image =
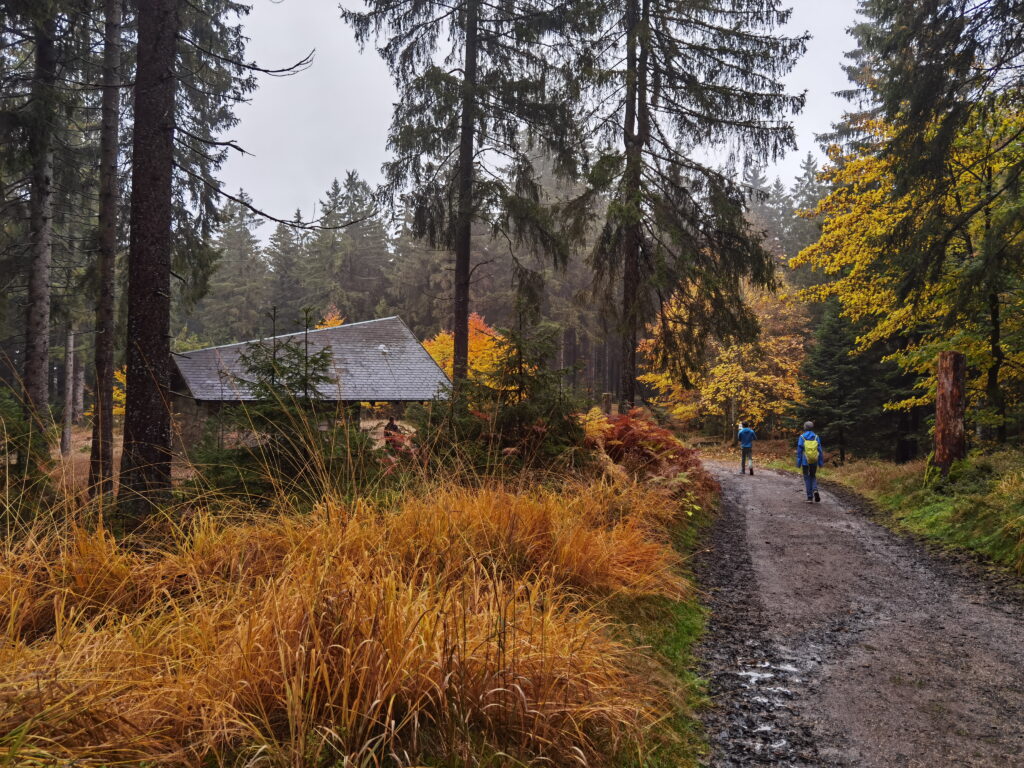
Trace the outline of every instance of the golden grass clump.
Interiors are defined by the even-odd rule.
[[[633,671],[635,652],[616,640],[599,602],[611,593],[680,597],[688,590],[666,536],[676,507],[666,491],[600,485],[557,490],[439,487],[409,498],[394,511],[326,503],[314,514],[225,519],[207,511],[172,529],[160,546],[144,550],[127,549],[101,526],[52,525],[7,543],[0,559],[1,617],[6,634],[0,653],[0,751],[18,763],[126,764],[415,765],[432,758],[471,764],[490,759],[559,765],[604,764],[624,743],[639,743],[660,714],[660,693]]]

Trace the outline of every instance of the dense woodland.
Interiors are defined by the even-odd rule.
[[[49,439],[52,424],[92,422],[94,479],[105,485],[115,470],[113,449],[115,371],[126,368],[125,466],[147,465],[136,486],[167,484],[170,415],[161,417],[172,351],[268,336],[315,325],[327,314],[353,322],[398,313],[423,340],[450,331],[455,384],[470,374],[469,316],[476,312],[496,334],[554,327],[558,342],[547,364],[592,402],[608,391],[624,406],[641,403],[689,428],[727,436],[742,417],[775,434],[814,413],[830,444],[904,460],[926,450],[935,354],[961,348],[970,358],[970,426],[977,442],[1003,442],[1020,434],[1021,360],[1020,106],[1011,9],[949,5],[948,13],[865,0],[848,63],[850,112],[823,140],[825,167],[809,152],[797,179],[766,179],[763,168],[795,145],[787,118],[803,101],[780,84],[805,42],[779,34],[788,12],[771,0],[685,5],[642,2],[490,5],[376,4],[343,13],[361,46],[380,49],[399,88],[382,188],[342,169],[315,209],[276,220],[242,190],[223,190],[216,175],[233,145],[234,107],[252,93],[256,74],[287,74],[310,64],[270,73],[245,56],[245,3],[215,0],[184,4],[171,0],[52,0],[2,4],[2,341],[6,403]],[[912,43],[956,64],[947,71],[932,63],[899,69],[900,45]],[[937,105],[922,103],[910,70],[939,89]],[[936,34],[918,41],[913,32],[919,14],[935,26]],[[711,166],[702,158],[726,149],[727,160]]]
[[[776,161],[797,148],[792,120],[805,101],[784,85],[808,38],[784,33],[791,16],[781,0],[372,0],[337,11],[365,56],[381,56],[398,90],[379,187],[342,167],[313,210],[273,211],[220,180],[241,105],[262,78],[300,73],[315,57],[275,71],[247,55],[245,0],[0,0],[0,721],[0,749],[12,765],[339,766],[510,766],[688,768],[715,763],[697,715],[734,694],[750,698],[711,730],[749,761],[815,762],[814,731],[844,735],[834,754],[882,754],[845,736],[878,733],[901,760],[927,740],[984,762],[990,748],[1019,756],[1018,657],[1019,617],[996,591],[882,532],[815,477],[846,483],[878,504],[880,522],[980,556],[1018,580],[1024,573],[1024,1],[862,0],[846,64],[848,111],[805,156],[797,178],[771,178]],[[395,408],[327,399],[332,350],[277,335],[400,314],[451,380],[441,397]],[[183,409],[202,410],[171,391],[175,354],[245,340],[235,379],[253,399],[209,407],[195,442],[182,440]],[[731,442],[742,419],[757,428],[757,476],[737,474]],[[846,703],[844,713],[863,722],[835,729],[820,717],[824,698]],[[793,472],[793,435],[812,418],[821,438],[800,437],[803,478]],[[798,608],[774,626],[766,591]],[[407,344],[436,383],[444,378],[415,344]],[[693,585],[701,570],[730,580]],[[709,677],[697,654],[726,669]]]

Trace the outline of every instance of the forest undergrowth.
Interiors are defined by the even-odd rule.
[[[699,693],[685,666],[701,622],[693,590],[685,574],[685,550],[717,490],[692,453],[636,415],[587,422],[590,447],[601,461],[539,483],[528,471],[501,478],[424,478],[401,494],[360,498],[324,496],[310,509],[291,508],[284,496],[268,507],[242,498],[198,494],[167,510],[143,540],[117,536],[96,509],[70,501],[8,533],[0,557],[0,752],[10,764],[350,766],[655,764],[665,754],[675,766],[694,760],[701,744],[688,712]]]
[[[976,453],[955,464],[947,478],[942,478],[922,460],[901,465],[880,461],[859,461],[829,472],[827,476],[865,495],[881,507],[898,527],[946,546],[971,552],[990,562],[1008,569],[1019,579],[1024,579],[1024,457],[1019,450],[1006,449],[990,453]]]

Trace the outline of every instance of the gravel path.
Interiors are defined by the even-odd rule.
[[[711,766],[853,766],[872,768],[963,766],[1024,767],[1024,606],[991,590],[983,580],[876,525],[849,500],[824,490],[821,504],[805,504],[801,479],[784,473],[760,471],[754,476],[741,476],[733,465],[708,464],[723,486],[723,509],[711,532],[707,552],[697,557],[696,573],[707,593],[713,617],[702,650],[715,706],[705,717],[713,748]]]

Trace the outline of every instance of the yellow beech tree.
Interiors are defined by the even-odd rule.
[[[727,345],[716,344],[709,352],[707,365],[700,370],[688,372],[685,376],[675,375],[664,369],[645,373],[640,379],[655,391],[654,404],[664,408],[676,419],[685,422],[711,417],[720,420],[723,435],[731,436],[737,421],[748,420],[769,432],[776,430],[801,399],[800,371],[805,355],[807,318],[803,307],[790,296],[773,294],[763,290],[749,291],[747,304],[759,321],[761,332],[757,341]],[[659,343],[656,334],[645,343],[647,350]]]
[[[487,324],[483,317],[477,313],[472,313],[469,318],[469,377],[476,380],[480,375],[493,373],[497,369],[499,361],[499,332]],[[454,349],[454,340],[451,331],[443,330],[432,338],[424,341],[423,345],[450,379],[453,373]]]
[[[864,329],[857,343],[864,350],[878,342],[899,339],[899,350],[890,357],[907,371],[919,374],[919,395],[889,404],[894,409],[930,403],[934,396],[934,362],[937,351],[954,348],[967,353],[972,379],[969,387],[977,422],[992,426],[999,441],[1006,440],[1007,410],[1019,408],[1024,390],[1024,275],[1024,206],[1019,179],[1010,170],[1024,162],[1024,116],[1016,105],[994,102],[989,109],[979,111],[956,142],[946,166],[947,178],[897,194],[892,156],[884,151],[890,132],[878,121],[864,126],[871,140],[859,150],[845,155],[834,149],[826,176],[835,188],[814,213],[824,221],[821,239],[792,260],[793,267],[808,264],[827,275],[831,282],[802,291],[804,299],[821,300],[832,294],[840,300],[843,313]],[[916,230],[915,253],[892,253],[893,232]],[[927,261],[928,270],[912,269],[912,260]]]

